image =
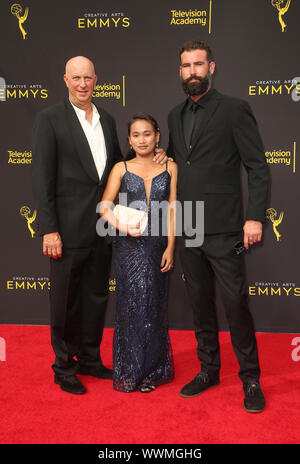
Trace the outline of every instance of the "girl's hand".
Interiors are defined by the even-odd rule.
[[[135,224],[128,224],[127,229],[127,234],[132,237],[139,238],[137,237],[141,237],[140,222],[139,222]]]
[[[163,254],[161,262],[161,272],[168,272],[173,266],[174,260],[173,258],[174,254],[174,250],[167,248]]]

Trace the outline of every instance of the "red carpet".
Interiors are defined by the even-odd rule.
[[[262,372],[261,381],[267,401],[266,410],[261,414],[249,414],[244,411],[242,385],[237,375],[238,367],[232,349],[228,332],[220,334],[222,360],[221,381],[220,385],[195,398],[185,399],[178,395],[179,389],[199,371],[199,364],[196,357],[194,333],[186,331],[171,331],[176,371],[175,380],[171,383],[160,387],[150,394],[133,393],[127,394],[113,391],[111,381],[82,376],[82,380],[88,390],[85,395],[77,396],[64,393],[53,381],[53,374],[50,366],[53,360],[48,327],[16,326],[0,326],[0,336],[6,341],[6,361],[0,361],[0,406],[1,410],[0,443],[13,444],[93,443],[104,444],[256,444],[299,443],[300,433],[300,362],[293,361],[291,354],[294,348],[291,344],[296,335],[288,334],[257,334]],[[112,366],[112,329],[106,329],[103,342],[102,357],[107,366]]]

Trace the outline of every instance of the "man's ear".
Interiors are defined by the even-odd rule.
[[[214,74],[215,70],[215,67],[216,65],[214,61],[211,61],[209,64],[209,69],[211,74]]]

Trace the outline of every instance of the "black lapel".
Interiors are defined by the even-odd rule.
[[[107,155],[105,168],[102,175],[101,180],[106,179],[107,170],[108,170],[110,165],[109,161],[111,157],[113,157],[114,153],[113,152],[113,142],[111,134],[112,134],[110,122],[108,120],[106,114],[100,109],[102,108],[97,107],[98,112],[100,116],[100,124],[101,124],[104,136],[106,149],[106,155]]]
[[[65,104],[67,115],[69,125],[71,133],[73,137],[78,155],[81,161],[82,165],[84,169],[87,173],[95,182],[99,183],[99,178],[92,154],[86,137],[80,123],[75,111],[71,103],[66,98]]]
[[[221,96],[217,91],[213,89],[213,94],[209,101],[207,103],[204,114],[200,129],[199,130],[193,143],[193,147],[190,153],[189,154],[188,158],[190,158],[193,153],[193,150],[196,149],[197,143],[203,134],[206,128],[208,123],[216,110],[220,102]]]
[[[177,146],[179,150],[179,153],[183,153],[184,155],[184,159],[186,159],[188,154],[188,152],[185,141],[183,132],[182,123],[182,118],[181,113],[186,103],[186,101],[183,102],[183,103],[177,106],[174,110],[174,115],[176,123],[174,138],[176,137],[175,141],[174,142],[175,146]]]

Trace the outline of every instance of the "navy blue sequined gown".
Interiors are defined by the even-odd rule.
[[[128,392],[134,391],[145,384],[158,385],[172,380],[174,376],[174,366],[171,346],[168,333],[166,299],[167,273],[162,273],[160,269],[161,258],[167,245],[167,237],[161,235],[152,237],[150,233],[151,223],[161,219],[158,212],[150,212],[153,201],[169,200],[170,175],[167,170],[152,178],[152,182],[148,208],[148,227],[142,237],[119,236],[115,237],[114,262],[116,278],[116,297],[117,301],[113,347],[113,385],[116,390]],[[143,178],[127,170],[125,162],[126,171],[122,179],[120,193],[127,193],[127,205],[134,201],[139,200],[141,209],[147,212],[147,200]]]

